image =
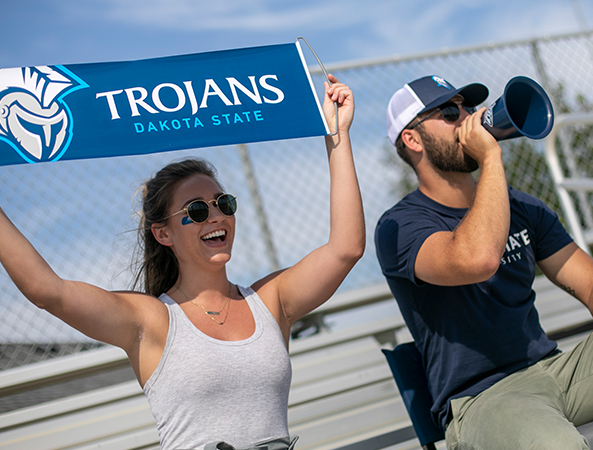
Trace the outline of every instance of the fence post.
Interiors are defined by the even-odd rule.
[[[254,172],[247,145],[242,144],[237,145],[250,192],[256,211],[257,220],[261,229],[267,254],[272,270],[275,271],[280,269],[277,253],[268,224],[268,220],[265,211]]]

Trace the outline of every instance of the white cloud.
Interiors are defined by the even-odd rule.
[[[376,31],[387,41],[391,40],[400,53],[410,53],[417,51],[437,50],[446,47],[454,47],[527,38],[549,34],[577,31],[577,24],[574,18],[568,1],[551,0],[535,2],[516,2],[509,0],[499,1],[495,3],[463,0],[446,2],[437,2],[429,0],[408,3],[399,8],[399,13],[381,13],[376,19]]]
[[[401,54],[407,55],[431,50],[514,40],[577,31],[585,24],[593,22],[593,5],[589,2],[565,0],[531,0],[520,2],[513,0],[486,1],[472,0],[451,0],[446,2],[431,0],[400,1],[386,0],[327,0],[323,2],[304,0],[298,3],[275,0],[225,0],[221,1],[203,0],[99,0],[95,2],[78,2],[71,0],[56,5],[70,22],[88,23],[98,27],[115,28],[130,27],[130,45],[138,44],[134,40],[134,33],[140,29],[149,31],[153,37],[143,45],[155,47],[166,38],[178,48],[189,39],[195,42],[196,51],[287,42],[298,36],[307,37],[319,53],[332,60],[347,60]]]
[[[349,18],[342,13],[339,21],[334,19],[335,10],[343,12],[337,1],[320,3],[315,2],[303,3],[281,3],[268,0],[254,0],[247,2],[241,0],[214,2],[215,1],[170,0],[166,2],[159,0],[132,1],[104,0],[104,17],[121,22],[149,25],[157,28],[192,31],[202,31],[213,30],[235,32],[266,32],[315,26],[325,26],[332,28],[345,25],[344,20]],[[87,8],[83,4],[79,8]]]

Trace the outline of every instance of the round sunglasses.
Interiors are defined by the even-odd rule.
[[[181,213],[186,213],[190,220],[196,223],[203,223],[210,217],[210,203],[213,203],[224,216],[233,216],[237,209],[237,202],[235,196],[228,194],[221,194],[218,198],[209,201],[201,200],[195,200],[191,202],[183,209],[163,219],[163,221]]]
[[[448,102],[436,108],[418,122],[407,129],[412,130],[435,113],[440,112],[444,120],[448,122],[454,122],[458,120],[460,116],[460,108],[462,108],[471,115],[476,111],[476,108],[452,102]]]

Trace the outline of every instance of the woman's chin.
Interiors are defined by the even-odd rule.
[[[225,264],[230,261],[231,257],[231,253],[219,253],[217,254],[212,256],[211,261],[212,263],[221,264]]]

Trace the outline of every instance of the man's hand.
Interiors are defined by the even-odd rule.
[[[483,114],[487,108],[483,107],[467,118],[462,123],[458,129],[457,136],[463,152],[472,158],[482,167],[487,159],[492,156],[500,158],[502,153],[500,146],[494,137],[482,126],[481,119]]]

